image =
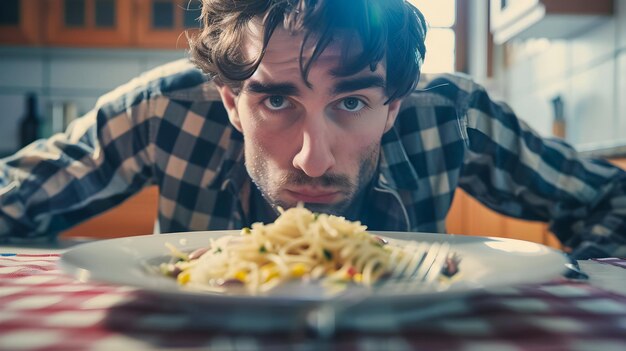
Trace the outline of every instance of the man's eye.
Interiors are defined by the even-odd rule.
[[[272,110],[278,110],[283,109],[289,107],[289,101],[283,96],[276,95],[272,96],[269,96],[269,97],[265,99],[264,103],[266,107]]]
[[[337,106],[341,109],[352,112],[360,111],[365,105],[362,100],[353,97],[349,97],[340,101],[339,106]]]

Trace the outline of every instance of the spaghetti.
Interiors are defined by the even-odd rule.
[[[349,221],[342,217],[324,214],[316,214],[302,207],[295,207],[282,212],[276,221],[270,224],[254,223],[251,228],[243,228],[238,236],[226,236],[211,240],[207,248],[200,249],[188,254],[180,251],[172,245],[167,245],[179,262],[161,264],[162,273],[176,277],[179,284],[193,288],[212,291],[222,291],[239,287],[253,294],[266,292],[286,281],[294,279],[342,281],[370,286],[383,276],[390,273],[393,266],[409,263],[403,261],[404,252],[401,247],[389,244],[384,240],[365,231],[366,227],[359,222]]]

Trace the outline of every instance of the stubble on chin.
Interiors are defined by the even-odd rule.
[[[347,174],[338,174],[328,173],[316,178],[310,177],[297,168],[278,176],[272,175],[267,159],[259,153],[252,155],[246,151],[245,164],[246,168],[252,180],[268,203],[275,208],[279,206],[286,209],[296,206],[296,203],[289,203],[281,199],[281,192],[291,186],[308,186],[331,187],[340,191],[343,195],[344,199],[334,204],[321,204],[307,203],[306,207],[315,212],[343,215],[352,204],[354,200],[367,186],[376,170],[380,152],[380,142],[375,142],[367,148],[359,163],[359,169],[353,181]]]

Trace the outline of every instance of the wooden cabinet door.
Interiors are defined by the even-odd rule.
[[[41,13],[41,8],[44,4],[43,0],[0,0],[0,44],[21,45],[35,45],[40,43],[41,39],[40,33]]]
[[[72,238],[96,238],[100,239],[152,234],[157,216],[158,199],[159,195],[157,186],[151,186],[144,189],[117,207],[113,208],[106,212],[74,227],[62,233],[60,237],[65,239]]]
[[[188,48],[187,35],[195,35],[200,27],[198,19],[201,13],[201,2],[198,0],[137,0],[137,15],[135,25],[135,31],[137,35],[137,46],[141,47],[152,48],[181,49]]]
[[[45,36],[46,44],[64,46],[97,47],[122,47],[131,45],[131,26],[133,7],[133,1],[127,0],[48,0],[49,7],[47,17],[49,19]]]
[[[484,236],[504,237],[535,242],[559,249],[563,248],[558,240],[548,229],[546,223],[521,220],[509,217],[499,214],[483,205],[460,189],[457,188],[454,200],[446,220],[446,224],[448,232],[454,234]]]

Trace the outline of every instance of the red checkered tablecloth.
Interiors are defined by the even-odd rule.
[[[245,313],[211,310],[181,309],[162,298],[151,296],[129,288],[77,282],[57,269],[58,255],[0,255],[0,350],[181,350],[197,349],[222,350],[495,350],[626,350],[626,296],[584,283],[563,280],[546,284],[504,288],[443,302],[435,305],[353,320],[337,332],[335,336],[325,340],[313,337],[304,332],[261,332],[262,326],[271,324],[273,312],[269,311],[263,321],[250,320]],[[248,327],[256,323],[260,326],[256,331]],[[249,325],[243,330],[237,326]]]

